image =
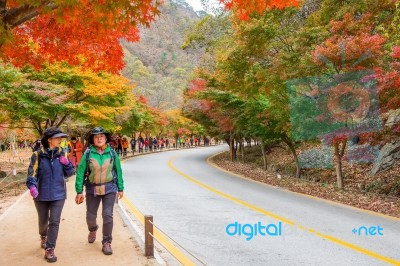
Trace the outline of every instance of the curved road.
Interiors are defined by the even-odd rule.
[[[125,195],[143,214],[154,215],[154,224],[207,265],[367,265],[400,265],[400,219],[380,215],[338,204],[305,196],[240,178],[215,168],[206,162],[207,157],[227,149],[227,145],[212,147],[172,151],[137,157],[124,163],[123,168],[126,186]],[[196,265],[202,265],[195,258],[190,257]]]

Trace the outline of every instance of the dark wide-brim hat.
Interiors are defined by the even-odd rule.
[[[46,139],[62,137],[66,138],[68,135],[64,133],[58,128],[54,127],[50,127],[43,132],[42,139]]]
[[[104,134],[106,137],[106,143],[112,142],[111,141],[111,134],[104,129],[105,128],[99,127],[94,127],[90,132],[90,134],[88,138],[88,143],[90,144],[94,144],[94,143],[93,139],[94,135]]]

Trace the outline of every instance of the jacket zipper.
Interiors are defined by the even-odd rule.
[[[103,150],[103,154],[100,154],[100,184],[102,184],[102,174],[103,170],[102,172],[103,164],[103,156],[104,152]],[[99,191],[100,193],[101,187],[101,186],[98,186]]]
[[[52,171],[51,170],[52,174],[51,179],[50,179],[53,184],[54,184],[54,179],[53,181],[54,177],[53,179],[54,175],[53,163],[54,155],[54,151],[51,151],[51,154],[50,163]],[[50,195],[51,191],[51,187],[49,184],[49,192],[48,194],[51,199],[53,197],[50,197],[54,195]]]

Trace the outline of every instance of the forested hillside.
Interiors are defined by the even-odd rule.
[[[175,108],[180,105],[182,92],[187,86],[190,73],[198,63],[201,51],[193,49],[183,50],[181,48],[187,29],[199,20],[200,16],[183,0],[166,1],[160,9],[160,14],[152,24],[150,28],[144,27],[140,28],[140,42],[132,43],[126,41],[122,41],[124,49],[126,66],[123,71],[123,75],[138,85],[135,90],[135,95],[143,95],[148,99],[151,106],[166,110]]]

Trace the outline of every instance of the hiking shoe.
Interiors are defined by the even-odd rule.
[[[54,252],[54,248],[49,248],[45,250],[45,254],[44,258],[48,261],[46,262],[55,262],[57,261],[57,257],[56,257]]]
[[[94,231],[89,231],[88,237],[88,241],[89,243],[93,243],[96,239],[96,235],[97,229]]]
[[[102,251],[105,255],[111,255],[113,251],[112,252],[111,244],[110,242],[106,242],[103,244]]]
[[[47,236],[41,236],[41,244],[40,242],[41,248],[46,249]]]

